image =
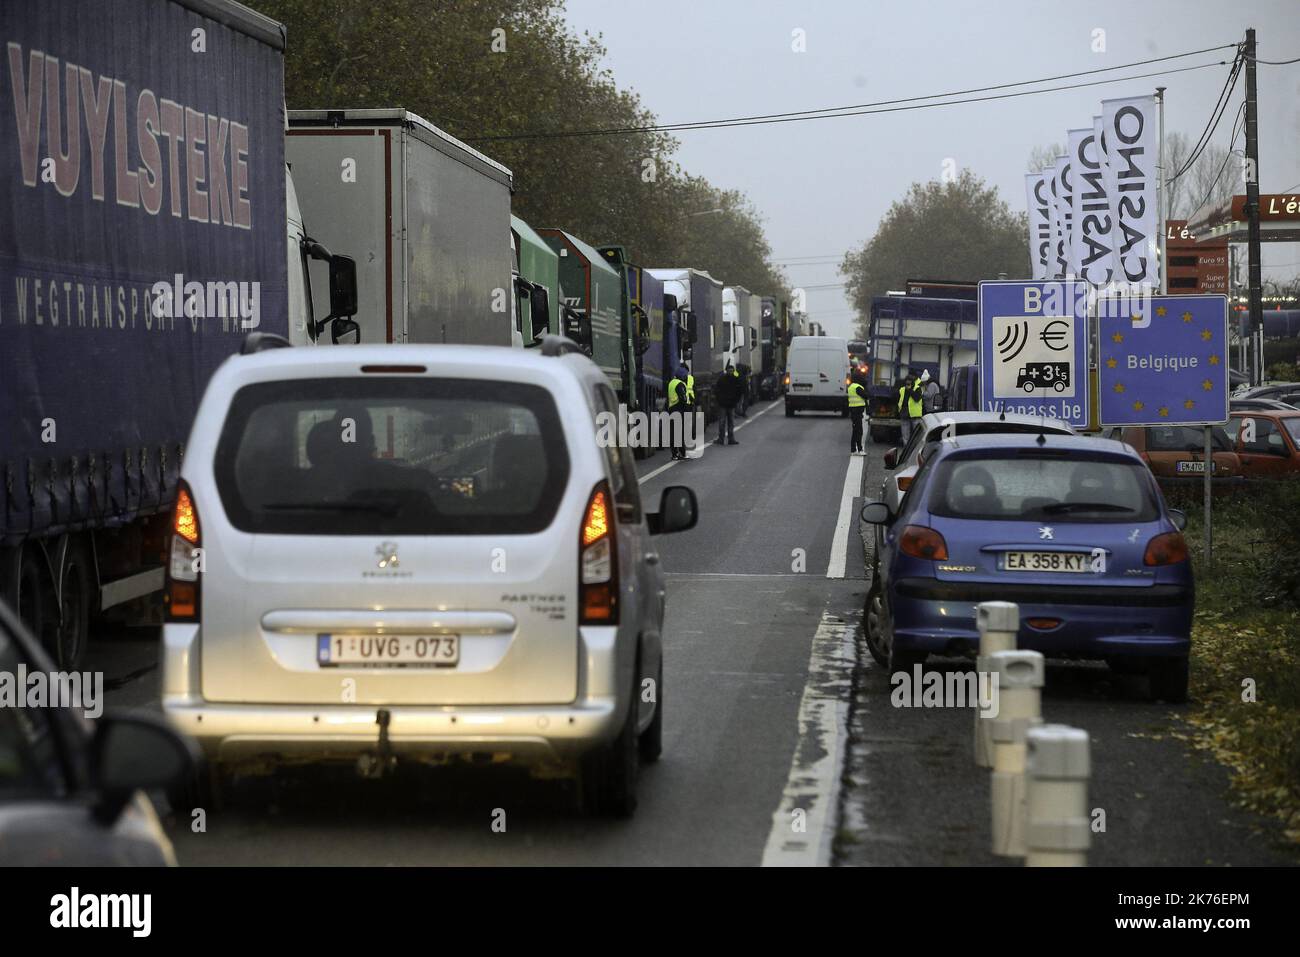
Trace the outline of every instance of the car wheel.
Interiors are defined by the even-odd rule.
[[[792,406],[787,402],[785,405],[785,413],[786,417],[794,417],[794,410]]]
[[[640,685],[635,679],[640,669],[634,674],[634,681],[625,719],[616,738],[608,744],[595,749],[584,758],[581,779],[584,804],[588,813],[594,816],[628,818],[634,814],[637,804],[636,792],[639,767],[637,732],[637,693]]]
[[[647,762],[654,762],[658,760],[662,753],[663,709],[663,665],[661,656],[655,686],[655,712],[651,723],[640,736],[638,742],[640,757]]]
[[[865,600],[864,611],[864,631],[867,647],[873,658],[881,667],[889,667],[888,649],[884,641],[883,626],[883,618],[884,612],[881,586],[878,578],[875,578]]]
[[[1185,657],[1161,659],[1152,662],[1148,675],[1150,696],[1154,700],[1161,700],[1171,703],[1185,703],[1188,697],[1189,669],[1189,660]]]
[[[868,430],[870,439],[875,443],[882,444],[886,442],[886,437],[883,429],[875,426],[869,426]]]
[[[195,810],[211,811],[220,810],[224,802],[227,778],[220,766],[201,758],[187,776],[167,792],[168,801],[176,817],[192,818]]]
[[[926,653],[900,649],[894,639],[893,630],[893,623],[887,607],[884,602],[882,591],[880,626],[880,632],[882,636],[882,645],[888,659],[887,670],[891,675],[901,672],[911,676],[914,666],[923,664],[926,658]]]
[[[849,411],[847,407],[841,410],[841,417],[846,418],[849,416]]]

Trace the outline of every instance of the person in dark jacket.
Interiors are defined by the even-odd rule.
[[[747,418],[747,413],[751,384],[751,369],[746,363],[739,363],[737,367],[740,381],[740,395],[736,415]]]
[[[715,383],[714,392],[720,408],[718,444],[738,445],[734,437],[734,408],[739,399],[740,379],[738,372],[730,362]]]

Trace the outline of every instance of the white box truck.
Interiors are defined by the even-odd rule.
[[[295,329],[295,344],[360,341],[367,343],[454,343],[511,345],[515,326],[512,308],[511,196],[514,183],[509,169],[403,109],[290,110],[285,150],[311,237],[328,249],[344,249],[356,262],[358,305],[354,335]],[[312,264],[314,311],[319,318],[328,312],[328,276]]]

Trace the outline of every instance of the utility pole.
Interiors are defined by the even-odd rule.
[[[1167,232],[1166,185],[1167,177],[1164,165],[1165,128],[1164,115],[1164,94],[1166,87],[1156,87],[1155,98],[1158,105],[1158,156],[1157,169],[1158,173],[1157,194],[1158,218],[1160,232],[1158,246],[1159,278],[1159,290],[1162,295],[1167,294],[1168,289],[1167,276],[1168,267],[1167,252]]]
[[[1262,345],[1256,341],[1262,331],[1262,296],[1260,234],[1256,67],[1256,40],[1255,29],[1247,29],[1244,49],[1246,86],[1245,103],[1245,139],[1246,211],[1248,219],[1248,256],[1249,336],[1252,358],[1251,383],[1256,386],[1264,380]]]

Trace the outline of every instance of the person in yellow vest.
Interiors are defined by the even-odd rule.
[[[901,424],[901,445],[906,445],[917,422],[923,416],[923,391],[915,375],[909,374],[899,389],[898,396],[898,408]]]
[[[678,414],[680,429],[675,433],[672,449],[672,460],[683,460],[687,458],[685,441],[687,424],[693,411],[693,396],[688,385],[689,377],[685,366],[681,366],[674,377],[668,384],[668,412]],[[670,430],[673,423],[670,418]]]
[[[864,455],[862,444],[862,424],[866,406],[865,390],[858,375],[854,375],[847,391],[848,410],[852,425],[851,440],[851,455]]]

